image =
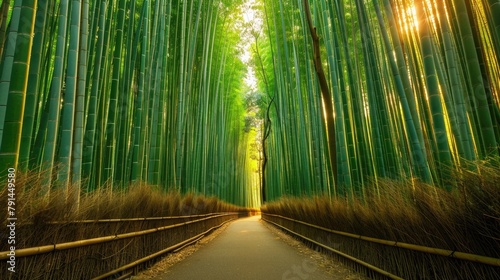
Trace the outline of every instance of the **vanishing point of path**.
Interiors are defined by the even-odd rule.
[[[233,222],[218,236],[212,241],[202,247],[191,255],[151,279],[186,280],[196,279],[213,280],[270,280],[277,279],[281,280],[310,279],[318,280],[335,279],[344,279],[345,273],[341,278],[328,272],[309,255],[302,252],[283,241],[274,233],[269,230],[260,219],[260,215],[237,220]]]

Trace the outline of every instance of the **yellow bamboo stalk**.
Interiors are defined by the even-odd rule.
[[[66,224],[89,223],[101,223],[122,222],[145,221],[152,221],[167,220],[184,219],[200,217],[206,217],[216,215],[221,213],[209,213],[207,214],[192,215],[180,216],[176,216],[154,217],[138,218],[116,219],[107,219],[87,220],[65,221],[58,221],[48,222],[48,224]]]

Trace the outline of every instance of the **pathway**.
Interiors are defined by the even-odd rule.
[[[262,224],[260,216],[248,217],[231,223],[225,231],[221,233],[218,237],[184,260],[170,268],[155,279],[181,280],[201,279],[208,280],[282,280],[293,280],[306,279],[323,280],[334,278],[315,263],[311,258],[281,240]]]

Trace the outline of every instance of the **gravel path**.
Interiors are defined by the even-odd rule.
[[[335,279],[368,279],[363,276],[353,272],[341,264],[333,261],[326,256],[312,250],[285,234],[260,220],[260,215],[248,218],[239,219],[218,232],[216,238],[212,236],[213,241],[204,239],[198,244],[189,248],[178,254],[171,255],[150,269],[132,278],[135,280],[150,279],[189,280],[193,279],[220,280],[267,280],[280,279],[287,280],[310,279],[318,280]]]

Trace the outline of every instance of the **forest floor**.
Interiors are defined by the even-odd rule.
[[[149,269],[133,277],[132,280],[159,279],[211,279],[226,280],[239,279],[244,280],[265,279],[356,279],[363,280],[368,278],[350,269],[340,262],[332,260],[329,256],[317,252],[309,248],[302,243],[260,220],[260,215],[248,218],[241,219],[224,226],[203,239],[195,245],[189,247],[177,253],[169,255]]]

